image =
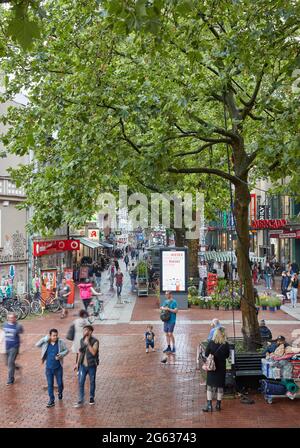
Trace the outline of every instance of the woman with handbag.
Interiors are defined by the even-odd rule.
[[[227,341],[225,330],[223,327],[217,327],[214,333],[213,339],[209,342],[205,351],[205,355],[207,359],[203,367],[203,369],[207,371],[207,405],[203,408],[203,412],[212,412],[212,407],[213,389],[217,388],[217,401],[215,409],[220,412],[221,408],[221,402],[223,395],[225,385],[226,369],[226,360],[229,356],[230,352],[229,345]]]

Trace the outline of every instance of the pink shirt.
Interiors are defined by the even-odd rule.
[[[92,284],[90,283],[82,283],[84,284],[79,284],[78,286],[80,290],[80,298],[83,300],[89,299],[92,297],[92,293],[91,290]]]

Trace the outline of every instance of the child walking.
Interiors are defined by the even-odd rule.
[[[146,331],[144,335],[144,339],[146,343],[146,353],[150,352],[149,351],[149,347],[151,347],[153,353],[155,351],[154,347],[154,343],[155,335],[153,331],[153,326],[151,325],[147,325]]]

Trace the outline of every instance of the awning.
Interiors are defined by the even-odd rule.
[[[103,246],[101,244],[95,241],[93,241],[87,238],[83,237],[79,237],[80,243],[87,247],[91,248],[92,249],[96,249]]]
[[[198,253],[199,257],[205,260],[206,261],[227,262],[236,262],[237,258],[234,252],[228,251],[219,252],[215,251],[202,251]],[[250,261],[258,263],[260,262],[264,265],[266,261],[266,257],[259,257],[257,256],[253,253],[249,253],[249,255]]]
[[[100,244],[102,247],[108,248],[112,248],[114,247],[113,244],[108,243],[104,241],[101,241]]]

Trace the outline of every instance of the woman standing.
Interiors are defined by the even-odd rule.
[[[79,315],[79,317],[73,322],[74,326],[75,333],[74,334],[74,338],[72,346],[72,352],[76,354],[76,359],[75,363],[77,366],[79,352],[80,344],[80,340],[82,339],[83,335],[83,330],[84,326],[89,324],[88,319],[87,321],[88,314],[86,310],[80,310]]]
[[[217,368],[213,371],[207,371],[207,405],[203,408],[203,412],[213,411],[212,406],[213,388],[217,388],[217,397],[216,410],[219,411],[221,410],[221,403],[224,391],[225,384],[226,368],[226,360],[229,356],[230,352],[229,347],[226,336],[225,330],[223,327],[219,327],[215,330],[213,338],[208,344],[205,353],[206,358],[211,354],[214,355],[215,367]]]

